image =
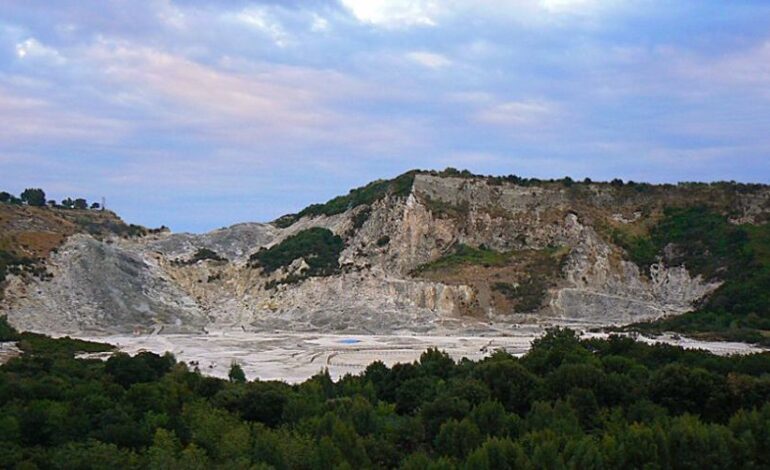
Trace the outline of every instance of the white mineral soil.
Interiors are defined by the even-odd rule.
[[[248,379],[275,380],[298,383],[326,369],[334,380],[348,374],[360,374],[373,361],[381,361],[389,366],[417,360],[422,352],[432,347],[445,351],[455,360],[466,358],[476,361],[500,349],[515,355],[523,355],[529,348],[533,340],[542,334],[542,329],[534,327],[524,327],[508,336],[341,335],[302,333],[258,333],[239,331],[220,331],[207,334],[149,335],[141,336],[121,335],[86,337],[80,338],[114,344],[122,351],[133,355],[144,350],[160,354],[171,351],[178,360],[199,368],[202,374],[226,378],[232,362],[236,362],[242,367]],[[699,341],[670,335],[665,335],[655,338],[637,337],[648,343],[663,342],[690,348],[705,349],[719,355],[759,352],[763,350],[741,343]],[[585,333],[583,337],[606,337],[601,333]],[[85,355],[104,358],[110,355]]]

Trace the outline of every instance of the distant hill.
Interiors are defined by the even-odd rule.
[[[770,186],[728,182],[655,185],[615,180],[607,182],[526,179],[514,175],[495,177],[448,169],[441,172],[414,170],[390,180],[379,180],[344,195],[265,224],[242,224],[201,235],[152,233],[128,226],[97,211],[2,206],[17,221],[43,219],[28,230],[17,230],[10,244],[20,250],[26,232],[48,242],[30,253],[40,257],[60,246],[44,263],[51,276],[10,284],[1,308],[18,327],[46,331],[200,331],[208,325],[239,325],[247,329],[367,332],[410,332],[505,331],[519,324],[569,323],[588,327],[628,327],[650,331],[670,329],[696,335],[765,343],[770,329],[770,228]],[[61,219],[68,229],[49,230],[45,224]]]
[[[39,206],[29,205],[18,200],[0,203],[0,287],[8,274],[31,275],[43,278],[50,276],[45,270],[45,262],[50,254],[63,244],[71,236],[77,233],[87,234],[99,240],[112,236],[128,237],[146,235],[149,230],[133,224],[127,224],[113,212],[96,209],[77,209],[69,207],[43,205]]]

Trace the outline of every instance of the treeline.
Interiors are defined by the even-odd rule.
[[[89,208],[95,210],[101,209],[101,205],[96,202],[89,204],[85,198],[77,198],[73,199],[69,197],[58,203],[54,200],[47,200],[44,190],[39,188],[27,188],[17,197],[5,191],[0,192],[0,203],[19,205],[26,205],[40,207],[48,206],[53,207],[84,210]]]
[[[595,181],[588,177],[581,180],[576,180],[569,176],[558,178],[545,179],[530,177],[524,177],[514,174],[498,176],[492,175],[475,174],[467,170],[459,170],[452,167],[439,171],[432,171],[412,170],[416,173],[429,174],[434,176],[468,178],[479,178],[484,179],[490,184],[512,183],[522,186],[536,186],[544,184],[560,184],[566,187],[571,187],[576,184],[591,185],[607,185],[617,188],[629,188],[641,192],[646,192],[656,188],[666,189],[681,188],[689,189],[718,188],[724,190],[733,190],[737,192],[755,192],[767,188],[766,184],[752,183],[742,183],[734,181],[696,182],[679,182],[675,184],[668,183],[654,184],[617,178],[607,181]]]
[[[414,363],[387,367],[380,362],[372,363],[360,376],[346,376],[336,383],[324,372],[296,386],[278,382],[246,382],[238,366],[232,367],[230,382],[205,376],[168,356],[141,353],[134,357],[119,353],[106,361],[73,359],[70,349],[41,345],[0,367],[0,466],[6,468],[247,468],[270,469],[385,468],[426,469],[603,468],[767,468],[770,464],[770,353],[728,358],[664,345],[649,346],[618,335],[607,340],[581,340],[570,330],[554,330],[535,342],[531,350],[520,359],[501,351],[479,362],[454,361],[441,351],[428,350]]]
[[[275,225],[282,228],[288,227],[303,217],[315,217],[323,215],[329,216],[341,213],[353,208],[363,205],[368,205],[380,200],[387,196],[406,197],[411,190],[415,174],[422,173],[418,170],[413,170],[389,180],[378,180],[361,187],[352,189],[347,195],[336,197],[322,204],[313,204],[305,208],[298,213],[285,215],[274,221]]]

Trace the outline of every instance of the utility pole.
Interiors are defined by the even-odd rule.
[[[101,210],[104,211],[106,210],[106,199],[103,195],[101,199],[102,203],[101,206]]]

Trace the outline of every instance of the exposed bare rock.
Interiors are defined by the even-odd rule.
[[[17,277],[8,290],[8,298],[5,306],[10,322],[21,329],[62,333],[90,331],[113,331],[117,332],[148,331],[162,328],[165,332],[200,331],[208,321],[196,302],[167,277],[157,264],[138,253],[79,234],[71,237],[50,259],[48,265],[54,276],[51,281],[36,281],[28,285],[21,285]]]
[[[300,218],[284,229],[270,224],[240,224],[201,235],[160,233],[140,238],[99,240],[88,235],[74,235],[46,262],[53,280],[11,278],[1,310],[19,328],[62,333],[85,331],[126,333],[137,330],[188,331],[235,325],[249,331],[340,331],[384,334],[401,331],[437,332],[461,327],[505,330],[514,324],[564,319],[599,324],[624,323],[684,312],[719,285],[691,275],[684,267],[655,264],[644,274],[607,235],[608,226],[636,230],[671,201],[667,193],[652,196],[640,191],[621,195],[607,185],[582,185],[579,190],[558,185],[526,186],[483,179],[416,174],[409,194],[389,194],[333,215]],[[333,275],[311,276],[307,259],[299,256],[281,268],[266,273],[248,260],[258,249],[271,247],[312,227],[322,227],[343,238],[345,245]],[[499,265],[479,263],[471,269],[434,270],[430,276],[420,276],[420,267],[449,255],[460,245],[503,254]],[[737,219],[765,219],[770,209],[768,191],[732,196]],[[541,259],[556,263],[553,271],[537,269]],[[212,250],[217,257],[194,259],[200,249]],[[516,295],[529,296],[527,303],[510,300]]]

